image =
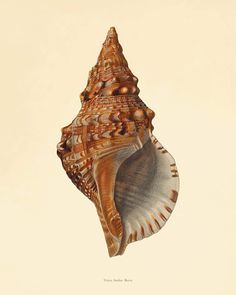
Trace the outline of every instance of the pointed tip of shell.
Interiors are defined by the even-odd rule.
[[[120,51],[122,51],[122,48],[120,44],[119,45],[118,35],[116,31],[115,27],[110,27],[109,31],[108,32],[105,40],[103,44],[103,49],[104,47],[106,48],[111,46],[115,47]]]
[[[112,61],[112,56],[117,55],[117,56],[121,56],[120,61],[122,64],[126,64],[127,66],[127,62],[124,57],[122,51],[123,51],[118,39],[118,35],[116,31],[115,27],[110,27],[110,28],[107,34],[105,41],[104,41],[102,49],[98,58],[97,65],[104,66],[104,62],[107,60],[111,63],[115,61]]]
[[[114,26],[110,27],[110,28],[108,32],[109,35],[109,33],[112,34],[117,34],[116,30]]]
[[[110,28],[107,34],[106,41],[109,37],[110,38],[118,39],[118,37],[115,27],[110,27]]]
[[[115,27],[110,27],[110,29],[109,29],[105,40],[103,44],[103,46],[107,47],[112,45],[117,47],[118,48],[122,51],[122,48],[120,44],[119,45],[118,35],[116,30]]]

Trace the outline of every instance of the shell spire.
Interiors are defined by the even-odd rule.
[[[89,74],[88,82],[86,87],[84,91],[82,92],[80,97],[82,102],[87,101],[96,97],[113,96],[126,94],[127,95],[136,95],[140,92],[137,86],[138,79],[133,74],[129,68],[126,60],[123,54],[122,47],[119,42],[117,33],[114,27],[111,27],[108,32],[102,48],[98,58],[97,63],[92,69]]]

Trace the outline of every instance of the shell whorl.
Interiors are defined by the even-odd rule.
[[[137,86],[138,79],[133,75],[123,54],[122,46],[119,43],[117,34],[115,28],[111,27],[108,33],[98,58],[97,63],[92,69],[89,74],[89,77],[87,85],[85,89],[81,94],[81,98],[82,102],[87,101],[96,97],[104,97],[120,95],[125,95],[123,94],[131,95],[138,94],[139,90]]]
[[[95,204],[104,233],[107,244],[109,255],[114,256],[123,254],[128,244],[145,238],[159,231],[172,213],[177,199],[179,186],[178,173],[174,159],[153,135],[152,120],[155,114],[138,96],[139,92],[137,85],[138,79],[133,75],[123,54],[115,28],[111,26],[99,55],[97,63],[90,71],[87,86],[80,96],[82,104],[82,108],[72,123],[62,129],[62,137],[57,146],[57,153],[67,174],[77,188]]]

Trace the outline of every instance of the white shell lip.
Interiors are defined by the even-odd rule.
[[[119,250],[117,255],[122,255],[128,244],[148,237],[158,232],[163,227],[173,211],[176,204],[179,188],[179,179],[174,159],[153,136],[144,145],[144,146],[122,163],[117,174],[115,188],[114,197],[116,204],[117,210],[121,216],[123,228],[123,235]]]

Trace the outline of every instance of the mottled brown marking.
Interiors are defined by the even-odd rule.
[[[135,231],[134,236],[134,241],[137,241],[137,231]]]
[[[171,195],[170,200],[175,203],[176,203],[178,195],[178,192],[174,190],[173,189]]]
[[[73,152],[76,153],[81,153],[79,152],[83,151],[84,146],[82,145],[84,144],[77,144],[73,146]]]

